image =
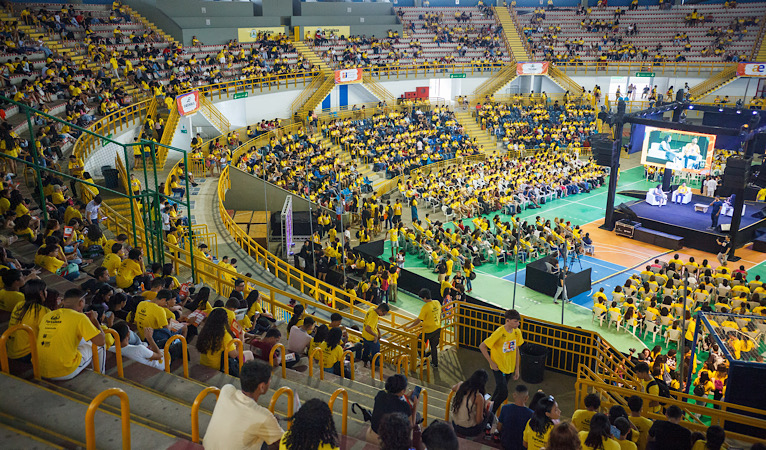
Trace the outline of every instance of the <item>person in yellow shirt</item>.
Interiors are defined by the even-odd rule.
[[[635,367],[634,370],[636,377],[640,379],[642,383],[643,391],[651,395],[658,396],[660,392],[658,382],[652,377],[648,364],[644,362],[638,362]],[[662,408],[659,401],[655,400],[650,400],[647,411],[657,414],[662,414]]]
[[[4,268],[0,271],[0,276],[2,276],[3,285],[3,289],[0,289],[0,310],[9,312],[13,311],[15,307],[25,301],[25,295],[20,290],[25,283],[25,277],[22,276],[22,272],[16,269]]]
[[[520,328],[521,316],[515,309],[505,311],[504,318],[504,324],[496,329],[491,335],[480,344],[480,351],[489,364],[495,378],[496,387],[492,397],[494,414],[499,409],[508,396],[507,382],[511,379],[518,380],[520,373],[520,355],[519,348],[524,342]]]
[[[389,311],[389,307],[387,303],[382,303],[375,308],[370,308],[366,313],[363,324],[362,337],[362,351],[361,358],[366,369],[367,363],[371,361],[375,354],[380,353],[380,340],[381,334],[378,328],[378,324],[379,318],[387,315]]]
[[[214,308],[207,317],[205,322],[205,326],[201,328],[200,332],[197,338],[196,347],[200,354],[200,363],[205,366],[222,371],[224,371],[223,358],[228,358],[229,366],[229,374],[238,375],[239,371],[238,353],[229,325],[229,318],[225,308]],[[252,354],[250,351],[250,359],[252,359]],[[247,354],[244,359],[248,359]],[[225,349],[226,354],[223,353]]]
[[[620,444],[612,438],[610,421],[608,417],[602,413],[597,413],[591,418],[589,431],[579,431],[579,437],[583,450],[621,450]]]
[[[53,380],[70,380],[91,364],[92,356],[92,343],[98,347],[99,358],[102,374],[105,366],[106,355],[103,347],[106,341],[105,336],[97,320],[97,311],[89,311],[86,315],[82,312],[85,305],[85,292],[77,288],[67,290],[59,309],[51,311],[44,315],[40,323],[36,342],[41,376]]]
[[[117,270],[116,279],[117,286],[122,289],[136,288],[141,280],[139,279],[145,272],[143,262],[141,258],[141,250],[138,248],[134,248],[129,251],[128,258],[123,261],[121,265]]]
[[[631,432],[632,428],[631,424],[628,418],[624,417],[618,417],[615,421],[614,427],[616,427],[620,434],[619,438],[615,440],[618,443],[621,450],[637,450],[637,444],[628,438]],[[604,446],[606,449],[606,444]]]
[[[643,400],[641,397],[633,395],[627,399],[627,404],[630,410],[629,420],[635,427],[638,431],[638,439],[636,443],[638,450],[646,450],[649,430],[654,422],[646,417],[641,417],[641,410],[643,406]]]
[[[523,433],[522,441],[527,450],[538,450],[547,446],[548,438],[554,426],[554,421],[558,421],[561,415],[561,411],[553,396],[546,396],[539,400],[535,408],[532,416],[527,423]]]
[[[586,409],[579,409],[574,412],[572,416],[572,423],[579,432],[586,432],[590,430],[590,422],[592,417],[598,412],[601,403],[599,395],[594,393],[591,393],[585,397],[584,402]]]
[[[318,346],[322,350],[323,358],[323,370],[328,373],[332,373],[338,376],[341,376],[341,365],[344,364],[344,360],[343,356],[344,352],[341,342],[343,332],[341,328],[330,328],[324,341]],[[344,371],[345,378],[350,378],[350,371]]]
[[[437,300],[431,299],[431,291],[425,288],[420,290],[419,295],[420,299],[425,303],[421,308],[418,318],[408,326],[403,329],[408,330],[422,324],[423,335],[422,342],[428,341],[432,367],[438,368],[438,348],[441,330],[441,303]],[[425,352],[425,356],[429,356],[429,352]]]
[[[692,450],[703,450],[720,449],[724,448],[724,444],[726,437],[724,429],[720,426],[716,425],[710,425],[706,431],[705,439],[697,440],[692,447]]]
[[[116,282],[117,271],[122,264],[124,254],[123,249],[123,245],[118,243],[112,244],[111,252],[106,255],[102,263],[102,267],[105,267],[108,271],[110,277],[112,277]]]
[[[9,327],[19,324],[31,327],[36,337],[39,332],[39,325],[42,319],[51,310],[44,306],[44,304],[47,295],[46,284],[42,280],[36,279],[27,282],[24,287],[25,293],[25,301],[17,304],[11,313],[9,323]],[[31,350],[30,345],[35,345],[35,343],[30,341],[29,335],[22,329],[11,334],[8,340],[7,346],[8,356],[11,359],[17,359],[26,362],[31,362]]]

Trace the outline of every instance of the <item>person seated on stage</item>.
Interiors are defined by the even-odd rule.
[[[684,199],[685,195],[691,192],[691,188],[687,187],[686,183],[684,183],[676,189],[677,190],[673,192],[672,198],[672,202],[675,203],[682,203],[683,199]]]
[[[657,185],[657,187],[651,190],[651,194],[659,205],[657,206],[661,207],[662,205],[667,203],[667,196],[662,190],[661,185]]]

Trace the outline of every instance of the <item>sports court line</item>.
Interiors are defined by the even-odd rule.
[[[644,261],[633,266],[611,275],[591,283],[592,287],[594,284],[603,282],[608,279],[613,277],[624,273],[628,271],[637,269],[638,267],[661,257],[669,254],[675,252],[675,250],[668,250]]]

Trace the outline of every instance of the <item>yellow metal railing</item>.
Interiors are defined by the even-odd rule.
[[[116,388],[110,388],[97,395],[91,402],[88,407],[85,418],[86,446],[87,450],[96,450],[95,425],[95,414],[101,404],[107,398],[111,396],[117,396],[120,400],[122,431],[122,450],[131,450],[130,419],[130,412],[129,399],[127,395],[122,389]]]
[[[107,334],[111,335],[114,340],[115,353],[116,357],[116,364],[119,378],[124,378],[124,365],[122,355],[122,348],[120,338],[118,333],[114,329],[108,328],[103,331]]]
[[[39,380],[41,378],[39,364],[36,342],[37,342],[36,336],[34,331],[30,326],[23,324],[17,324],[8,328],[0,337],[0,371],[10,374],[9,358],[7,352],[7,340],[16,332],[26,332],[28,335],[30,345],[31,359],[33,370],[33,374],[34,378]]]
[[[731,79],[736,77],[737,64],[730,64],[721,71],[711,75],[709,78],[690,88],[691,99],[695,100],[710,92],[718,86]]]
[[[240,371],[244,363],[244,346],[242,340],[238,339],[233,339],[232,341],[235,345],[238,352],[238,364]],[[226,375],[230,373],[229,358],[227,354],[229,350],[223,349],[224,354],[223,358],[223,371]]]
[[[376,364],[376,360],[379,367],[379,377],[380,381],[383,381],[383,359],[380,353],[378,353],[373,356],[371,364],[371,377],[373,381],[376,376],[376,369],[375,371]]]
[[[164,360],[165,372],[171,373],[171,361],[170,348],[173,342],[177,340],[181,342],[183,355],[182,357],[183,365],[183,370],[184,378],[189,378],[189,372],[188,349],[187,342],[184,336],[180,335],[174,335],[166,341],[164,348]]]
[[[298,109],[299,116],[302,118],[310,111],[316,108],[330,92],[331,92],[335,85],[334,77],[329,75],[317,89]]]
[[[392,104],[397,100],[391,93],[376,80],[372,77],[366,72],[364,73],[363,80],[364,86],[370,90],[374,95],[383,101]]]
[[[157,112],[158,104],[156,97],[152,97],[148,106],[146,114],[146,119],[155,117]],[[145,138],[149,139],[151,136],[146,137],[144,134],[145,129],[144,125],[139,128],[138,136],[139,140]],[[155,130],[150,130],[151,133]]]
[[[343,358],[341,359],[340,370],[340,377],[345,379],[345,363],[346,357],[348,357],[349,365],[349,377],[352,381],[355,380],[355,358],[354,353],[350,350],[346,350],[343,354]]]
[[[311,81],[296,98],[290,105],[290,111],[297,111],[311,96],[319,87],[325,80],[328,75],[323,72],[319,72],[317,76],[313,77]]]
[[[98,137],[88,133],[82,133],[75,142],[73,149],[73,154],[85,161],[86,161],[93,151],[102,146],[102,141],[100,136],[107,136],[114,135],[124,127],[132,127],[137,125],[141,125],[152,100],[147,99],[120,109],[100,119],[87,128],[91,132],[99,135]]]
[[[711,76],[733,64],[726,62],[681,62],[667,61],[659,62],[634,60],[632,61],[611,61],[563,62],[551,63],[551,65],[571,75],[584,74],[595,71],[611,73],[652,72],[659,76]]]
[[[192,404],[191,413],[191,420],[192,442],[197,444],[201,443],[199,425],[199,411],[202,402],[208,395],[213,394],[217,400],[220,394],[220,389],[216,387],[211,386],[202,390],[197,396]]]
[[[310,352],[308,364],[309,368],[309,377],[313,377],[313,363],[316,356],[319,367],[318,366],[320,380],[324,380],[324,361],[323,352],[321,348],[315,348]]]
[[[348,392],[342,388],[337,388],[333,393],[328,401],[328,405],[331,411],[333,410],[334,404],[338,396],[341,396],[342,400],[342,435],[347,435],[348,423],[348,405],[349,401],[348,396]]]
[[[269,355],[269,361],[271,366],[274,367],[274,360],[275,352],[278,351],[280,352],[281,363],[282,375],[282,379],[286,378],[286,350],[283,344],[277,343],[272,348]]]
[[[201,108],[206,117],[210,120],[217,129],[224,133],[228,133],[231,125],[229,121],[212,103],[208,98],[203,95],[200,95],[201,104]]]
[[[273,414],[275,410],[277,400],[283,395],[287,395],[287,399],[288,403],[287,408],[287,417],[290,418],[294,415],[294,394],[291,388],[283,386],[278,389],[273,395],[269,405],[269,411]],[[287,425],[287,429],[290,430],[291,426],[291,421],[288,421]]]

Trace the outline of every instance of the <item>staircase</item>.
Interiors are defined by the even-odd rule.
[[[332,72],[333,70],[328,64],[307,45],[302,41],[297,41],[293,43],[296,50],[312,64],[317,67],[323,72]]]
[[[496,20],[503,26],[504,38],[514,61],[530,61],[532,59],[528,53],[521,36],[521,31],[517,26],[516,22],[509,12],[508,8],[500,7],[494,7]]]
[[[455,115],[459,123],[463,126],[464,130],[472,140],[475,138],[478,146],[484,153],[489,154],[493,153],[497,148],[497,143],[494,137],[488,132],[482,129],[480,124],[476,122],[475,118],[471,114],[470,110],[468,111],[456,111]]]
[[[173,43],[177,45],[181,45],[174,38],[165,32],[150,21],[128,6],[124,4],[123,6],[130,16],[136,21],[140,22],[145,26],[150,29],[163,38],[163,40]]]
[[[221,134],[225,134],[229,132],[231,125],[228,119],[214,105],[208,98],[203,95],[200,95],[201,107],[201,112]]]
[[[548,77],[557,84],[562,87],[565,91],[569,91],[573,95],[578,96],[582,91],[582,86],[576,82],[564,72],[555,66],[549,65],[548,72]]]
[[[477,102],[483,102],[485,97],[494,95],[503,87],[512,81],[517,77],[515,62],[505,66],[498,72],[493,75],[488,79],[477,87],[473,92],[474,98],[473,105]]]
[[[385,88],[377,81],[366,73],[363,77],[363,86],[380,100],[385,102],[389,105],[394,105],[397,99]]]
[[[308,113],[316,108],[332,90],[335,86],[335,81],[331,71],[329,75],[323,71],[317,78],[321,83],[306,100],[306,101],[298,105],[297,114],[302,118],[306,117]]]
[[[766,45],[764,45],[764,40],[766,40],[766,13],[761,18],[761,23],[755,45],[752,52],[750,61],[757,61],[759,62],[766,61]]]
[[[691,100],[696,102],[706,95],[711,93],[717,89],[724,86],[738,78],[737,71],[737,64],[734,63],[722,71],[712,76],[706,80],[690,88]]]

